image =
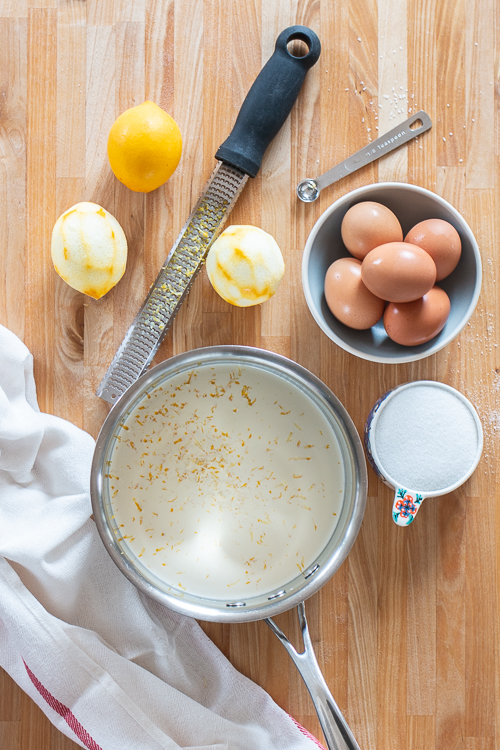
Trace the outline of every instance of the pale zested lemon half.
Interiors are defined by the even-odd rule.
[[[53,228],[51,247],[52,258],[56,273],[73,288],[95,299],[99,299],[115,286],[125,271],[127,256],[127,241],[122,228],[114,216],[97,204],[89,202],[81,202],[71,207],[60,216]]]
[[[243,307],[261,304],[274,295],[284,274],[285,267],[281,250],[273,237],[262,229],[249,225],[235,225],[227,228],[213,244],[207,256],[206,265],[208,276],[215,291],[226,301],[236,306]]]

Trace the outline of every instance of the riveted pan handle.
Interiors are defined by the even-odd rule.
[[[304,26],[296,25],[286,29],[278,36],[273,54],[261,71],[249,91],[242,105],[232,132],[219,148],[216,154],[217,159],[240,169],[253,178],[258,173],[265,151],[286,120],[295,102],[307,72],[319,58],[321,46],[318,36],[310,29]],[[291,40],[300,40],[306,43],[309,49],[308,53],[300,58],[289,53],[287,46]]]
[[[337,705],[328,687],[319,667],[313,648],[307,624],[304,604],[302,601],[297,608],[304,647],[304,651],[299,654],[282,631],[270,617],[265,620],[286,649],[300,673],[309,692],[317,713],[327,745],[328,750],[361,750]]]

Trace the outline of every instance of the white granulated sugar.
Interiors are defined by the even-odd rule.
[[[480,438],[474,417],[465,403],[452,392],[438,386],[424,384],[401,389],[382,408],[372,436],[381,469],[385,475],[407,489],[425,492],[438,492],[455,484],[468,474],[476,459]]]

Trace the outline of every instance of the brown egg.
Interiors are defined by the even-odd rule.
[[[329,308],[335,317],[349,327],[360,330],[368,329],[376,323],[382,316],[385,305],[384,301],[371,293],[361,281],[361,261],[353,258],[341,258],[333,263],[327,271],[325,279],[325,297]]]
[[[406,346],[416,346],[425,343],[435,337],[443,328],[448,318],[450,310],[450,301],[448,295],[440,288],[435,286],[421,298],[411,302],[403,303],[389,303],[384,314],[384,326],[389,337],[397,343]]]
[[[395,214],[387,207],[376,202],[366,201],[354,205],[346,213],[342,221],[341,230],[342,239],[347,249],[352,255],[361,260],[372,250],[379,245],[391,242],[399,242],[403,240],[403,234],[401,226]]]
[[[392,242],[380,246],[372,250],[364,259],[362,265],[361,276],[364,283],[371,292],[382,299],[392,302],[409,302],[420,298],[432,288],[436,279],[436,267],[430,255],[420,248],[405,242]]]
[[[407,234],[405,241],[420,247],[430,254],[436,265],[438,281],[449,275],[455,268],[460,258],[461,252],[461,241],[458,232],[450,223],[440,219],[428,219],[417,224]]]

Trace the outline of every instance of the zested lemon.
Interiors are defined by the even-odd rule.
[[[97,300],[108,292],[120,279],[125,271],[127,256],[127,241],[122,228],[116,219],[101,206],[90,202],[82,202],[73,206],[61,215],[54,226],[51,245],[52,258],[56,272],[73,288]]]
[[[171,116],[153,102],[147,101],[142,104],[127,110],[120,115],[114,123],[109,134],[107,147],[110,166],[116,177],[131,190],[146,193],[156,189],[169,179],[178,165],[182,150],[182,140],[179,128]]]
[[[276,291],[284,273],[284,261],[279,246],[271,235],[258,227],[247,225],[235,225],[227,228],[212,245],[207,257],[206,266],[209,279],[216,292],[226,301],[236,306],[243,307],[257,305],[269,299]]]

